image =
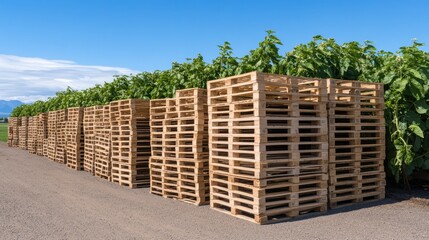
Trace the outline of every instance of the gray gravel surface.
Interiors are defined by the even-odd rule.
[[[95,177],[87,173],[70,170],[65,166],[16,148],[8,148],[5,143],[0,143],[0,239],[188,239],[345,239],[429,239],[429,208],[409,201],[398,202],[391,199],[341,209],[313,217],[302,217],[293,221],[261,226],[212,210],[207,206],[199,207],[174,200],[164,198],[150,194],[148,189],[128,189]]]

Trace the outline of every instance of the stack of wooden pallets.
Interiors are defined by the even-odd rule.
[[[95,117],[94,140],[95,145],[94,158],[94,170],[95,176],[110,180],[111,174],[111,169],[110,150],[111,146],[110,125],[110,105],[105,105],[99,112],[98,110]]]
[[[327,181],[328,153],[326,108],[327,96],[326,81],[319,79],[308,79],[254,72],[237,76],[208,82],[210,149],[210,173],[211,207],[234,216],[262,224],[283,220],[310,212],[321,212],[327,210]]]
[[[28,131],[28,117],[21,117],[21,119],[20,123],[21,123],[18,128],[19,138],[19,147],[20,149],[27,150]]]
[[[149,105],[149,101],[138,99],[130,99],[110,102],[111,139],[111,161],[112,165],[111,174],[111,181],[131,188],[143,187],[149,185],[149,168],[148,164],[150,153]]]
[[[56,111],[52,111],[48,112],[48,118],[47,122],[48,130],[48,138],[47,151],[47,155],[50,160],[54,161],[55,159],[57,136],[57,115]]]
[[[328,84],[329,92],[329,173],[329,197],[330,207],[333,208],[364,201],[383,199],[385,194],[385,176],[383,163],[385,156],[385,129],[384,110],[383,85],[376,83],[367,83],[355,81],[341,80],[330,79]]]
[[[16,117],[9,117],[8,120],[8,145],[9,147],[13,147],[14,145],[14,131],[15,127],[14,126],[17,122]]]
[[[176,98],[171,99],[151,100],[151,139],[152,155],[150,160],[151,178],[151,193],[163,196],[169,198],[173,198],[199,205],[205,204],[209,202],[208,161],[208,123],[207,100],[207,91],[204,89],[189,89],[176,91]]]
[[[8,124],[8,136],[7,141],[8,147],[12,147],[13,137],[13,128],[11,124]],[[9,121],[10,123],[10,120]]]
[[[45,148],[47,153],[47,141],[48,137],[47,128],[47,118],[48,114],[46,113],[42,113],[37,116],[37,140],[36,151],[37,155],[44,156],[45,156],[45,150],[44,152]],[[46,147],[45,145],[46,142]]]
[[[16,117],[12,118],[12,132],[13,130],[12,137],[13,135],[12,143],[12,147],[19,147],[19,126],[21,126],[21,117]]]
[[[84,146],[83,123],[83,116],[84,112],[82,107],[76,107],[74,108],[69,108],[67,111],[68,117],[66,126],[65,130],[66,140],[66,145],[67,167],[76,170],[83,170]]]
[[[83,121],[84,133],[84,170],[93,174],[94,174],[94,153],[95,149],[94,140],[95,138],[94,133],[95,111],[95,110],[99,108],[99,106],[94,106],[90,107],[86,107],[84,110],[84,117]]]
[[[38,117],[36,116],[31,116],[33,117],[28,117],[28,135],[27,146],[29,153],[36,154],[37,150],[37,127]]]
[[[64,110],[57,110],[56,113],[56,143],[55,156],[55,160],[56,162],[65,164],[67,163],[66,148],[66,127],[68,114],[67,109],[62,109]]]

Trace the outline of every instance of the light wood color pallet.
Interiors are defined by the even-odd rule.
[[[49,158],[48,152],[48,148],[49,144],[48,145],[49,140],[48,139],[44,139],[43,142],[43,156]]]
[[[36,116],[31,116],[33,117],[28,117],[28,133],[27,148],[29,152],[29,153],[36,154],[37,150],[37,127],[38,117]]]
[[[149,101],[140,99],[128,99],[110,102],[111,141],[111,162],[112,166],[111,173],[111,181],[131,188],[144,187],[149,186],[149,172],[150,140],[149,113]]]
[[[48,126],[48,131],[47,150],[47,155],[50,161],[55,161],[56,148],[57,130],[57,115],[56,111],[51,111],[49,112],[48,113],[48,118],[47,122]]]
[[[28,132],[28,117],[21,117],[21,124],[18,128],[19,136],[19,148],[25,150],[27,150]]]
[[[7,141],[8,147],[12,147],[13,143],[12,144],[13,140],[13,128],[9,123],[8,125],[8,137]],[[9,120],[8,122],[10,122]]]
[[[56,113],[56,142],[55,157],[55,161],[59,163],[65,164],[67,163],[66,148],[66,134],[65,134],[68,115],[67,109],[62,109],[64,110],[57,110]]]
[[[111,154],[110,147],[111,149],[110,122],[110,105],[105,105],[102,110],[96,115],[95,134],[95,145],[94,166],[94,170],[95,176],[106,179],[106,180],[110,180],[111,176],[111,160],[110,156]]]
[[[37,116],[37,136],[36,151],[37,155],[44,156],[45,156],[44,151],[45,148],[47,151],[47,146],[45,147],[44,145],[46,141],[47,144],[48,135],[47,124],[48,114],[46,113],[42,113]]]
[[[84,150],[83,120],[84,108],[82,107],[77,107],[73,108],[69,108],[67,111],[68,113],[68,117],[65,130],[66,140],[66,149],[67,163],[67,167],[76,170],[83,170]]]
[[[385,148],[385,128],[384,111],[383,84],[341,80],[328,79],[329,99],[328,109],[329,117],[329,204],[331,208],[346,206],[359,202],[383,199],[385,195],[385,175],[384,170]]]
[[[151,176],[151,193],[159,195],[168,198],[172,198],[198,205],[206,204],[209,202],[208,159],[208,120],[207,93],[205,89],[196,89],[177,90],[175,98],[155,100],[151,100],[151,140],[152,156],[150,160]]]
[[[250,73],[208,82],[210,173],[211,208],[260,224],[286,220],[306,213],[327,211],[328,154],[328,136],[326,103],[328,99],[326,80],[301,78],[255,72]]]
[[[151,185],[150,189],[151,193],[162,196],[166,198],[171,198],[196,205],[201,205],[209,203],[209,182],[208,165],[203,162],[199,162],[187,159],[151,157],[150,162]]]
[[[19,118],[15,117],[14,117],[9,117],[8,120],[8,146],[11,147],[17,147],[19,144],[18,124]]]
[[[19,127],[21,124],[21,118],[19,117],[15,117],[12,122],[13,134],[12,147],[19,147]]]
[[[100,109],[103,107],[101,106],[94,106],[90,107],[86,107],[84,110],[84,117],[83,121],[84,135],[84,170],[94,175],[94,162],[95,142],[94,130],[95,116],[96,110]]]

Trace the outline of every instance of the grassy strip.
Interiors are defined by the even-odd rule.
[[[7,142],[8,128],[8,124],[6,123],[0,123],[0,141],[5,142]]]

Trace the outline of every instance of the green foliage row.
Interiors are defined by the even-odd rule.
[[[333,39],[327,39],[320,36],[315,36],[312,41],[297,46],[291,51],[283,55],[279,54],[279,47],[283,43],[275,36],[273,31],[267,31],[267,35],[257,48],[242,57],[234,56],[231,46],[227,41],[219,47],[219,55],[209,63],[200,55],[183,63],[173,63],[170,69],[164,71],[144,72],[134,75],[115,76],[115,80],[81,91],[77,91],[70,88],[60,92],[46,101],[38,101],[32,104],[19,106],[13,111],[12,116],[32,116],[44,112],[78,106],[88,106],[106,104],[115,100],[133,98],[154,99],[168,97],[172,97],[177,89],[198,87],[205,88],[208,80],[216,79],[252,71],[258,71],[296,76],[356,80],[371,82],[380,82],[385,84],[387,160],[391,175],[398,181],[415,172],[429,169],[429,106],[427,101],[429,96],[429,54],[419,48],[423,45],[415,42],[410,46],[402,47],[395,53],[378,50],[369,42],[351,42],[339,44]]]

